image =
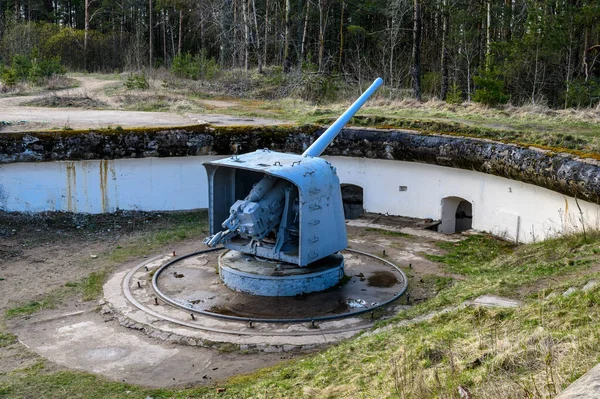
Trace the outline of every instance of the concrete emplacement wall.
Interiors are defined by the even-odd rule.
[[[440,231],[447,233],[464,230],[472,223],[473,229],[492,233],[510,240],[526,243],[580,230],[584,224],[588,228],[600,228],[600,206],[530,184],[475,171],[414,162],[334,156],[325,158],[336,167],[341,184],[352,184],[363,188],[363,208],[367,212],[440,220]],[[112,212],[119,210],[167,211],[206,208],[208,204],[206,175],[202,162],[218,159],[223,155],[152,158],[11,163],[0,166],[0,210],[25,212],[62,211],[93,213]]]

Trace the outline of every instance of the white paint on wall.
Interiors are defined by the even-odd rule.
[[[600,229],[600,206],[573,198],[541,187],[478,172],[420,163],[339,157],[325,157],[336,167],[342,184],[354,184],[363,187],[365,211],[370,212],[442,220],[442,200],[449,197],[459,197],[471,203],[473,215],[472,224],[473,229],[489,232],[511,240],[526,243],[580,230],[584,222],[587,229]],[[407,186],[406,191],[400,191],[398,186]],[[580,213],[577,202],[582,209]]]
[[[223,157],[203,156],[197,157],[128,159],[26,163],[17,163],[0,166],[0,209],[7,211],[38,212],[50,210],[89,213],[113,212],[117,210],[180,210],[206,208],[208,204],[207,176],[202,162]]]
[[[561,234],[580,230],[584,221],[586,228],[600,228],[600,206],[579,200],[580,212],[575,199],[540,187],[478,172],[419,163],[340,157],[325,157],[336,167],[342,184],[356,184],[364,189],[364,207],[367,212],[442,220],[442,199],[456,196],[472,203],[473,229],[490,232],[518,242],[530,242]],[[63,162],[17,163],[0,166],[0,209],[7,211],[33,212],[50,211],[66,211],[90,213],[112,212],[118,210],[184,210],[208,207],[208,194],[206,173],[201,163],[223,156],[199,156],[193,157],[126,159]]]

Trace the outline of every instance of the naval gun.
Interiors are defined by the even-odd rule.
[[[347,248],[347,239],[343,207],[339,180],[335,167],[325,160],[319,157],[346,124],[383,82],[381,78],[377,78],[365,92],[301,155],[277,152],[266,149],[224,159],[204,163],[208,176],[209,198],[209,221],[210,235],[203,242],[212,248],[221,244],[226,248],[277,262],[283,262],[303,267],[318,261]]]

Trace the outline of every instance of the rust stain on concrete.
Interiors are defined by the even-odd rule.
[[[108,176],[109,160],[100,160],[99,168],[100,176],[100,182],[101,204],[102,212],[107,212],[109,207],[108,188]]]
[[[65,165],[66,169],[67,179],[67,211],[72,212],[77,212],[77,201],[75,197],[77,195],[76,176],[76,169],[75,162],[67,162]]]

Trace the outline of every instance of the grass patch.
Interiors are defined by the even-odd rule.
[[[376,228],[365,228],[365,231],[370,232],[376,233],[382,235],[392,237],[415,238],[409,234],[401,232],[382,229]]]
[[[109,269],[104,269],[104,270],[93,272],[85,279],[82,285],[82,291],[84,301],[88,301],[93,300],[98,298],[102,295],[103,291],[103,285],[109,273]]]
[[[38,369],[36,370],[26,370],[19,372],[8,382],[0,385],[0,397],[7,398],[14,398],[39,397],[43,392],[43,397],[52,398],[86,399],[148,397],[159,398],[160,391],[140,388],[135,386],[116,382],[109,382],[100,377],[85,373],[69,371],[48,374]]]
[[[19,316],[23,316],[32,314],[42,309],[54,307],[55,303],[52,298],[48,298],[38,301],[30,301],[23,305],[9,309],[7,310],[5,314],[7,318],[11,318]]]
[[[16,342],[18,338],[14,335],[7,332],[0,332],[0,348],[8,346]]]
[[[464,274],[481,274],[481,263],[490,261],[501,255],[512,253],[514,245],[506,241],[490,236],[471,236],[464,240],[458,243],[450,242],[444,242],[438,243],[439,247],[447,251],[445,255],[433,255],[425,254],[425,258],[438,262],[445,263],[449,272]]]
[[[74,289],[81,294],[84,301],[88,301],[93,300],[98,298],[102,295],[103,291],[103,285],[106,279],[109,274],[110,270],[106,268],[102,270],[93,272],[86,278],[79,282],[66,282],[65,287]]]

